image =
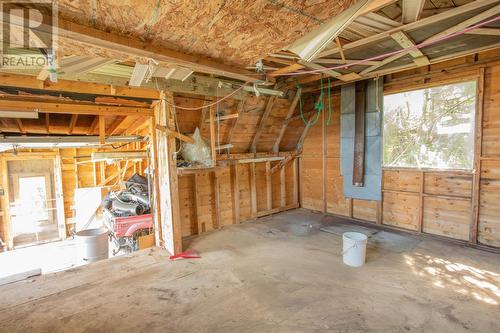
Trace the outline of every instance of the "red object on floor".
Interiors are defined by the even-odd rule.
[[[185,251],[180,253],[176,255],[170,256],[169,259],[171,260],[186,259],[190,259],[201,258],[201,257],[196,250],[187,250]]]

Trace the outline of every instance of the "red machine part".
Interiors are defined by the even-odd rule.
[[[122,217],[113,217],[113,231],[116,237],[129,237],[133,236],[134,232],[145,229],[149,229],[153,228],[153,214],[145,214],[145,215]]]

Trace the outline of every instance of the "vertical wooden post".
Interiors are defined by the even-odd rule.
[[[154,194],[154,204],[155,210],[154,215],[156,232],[155,233],[155,241],[157,246],[163,247],[162,227],[161,218],[161,203],[160,205],[161,198],[159,182],[159,176],[158,169],[159,171],[158,157],[159,159],[158,150],[158,140],[156,135],[157,131],[156,127],[157,119],[156,119],[160,114],[160,104],[158,103],[154,108],[154,116],[152,117],[151,132],[151,137],[153,169]],[[102,176],[102,161],[100,166],[101,174],[101,182],[103,181]]]
[[[4,233],[6,236],[7,248],[12,250],[13,246],[13,239],[11,222],[10,217],[10,192],[8,172],[8,167],[7,160],[3,156],[1,160],[2,180],[4,193],[2,198],[3,204],[3,215]]]
[[[362,187],[364,182],[364,165],[365,143],[365,101],[366,81],[356,81],[355,104],[355,122],[354,145],[353,177],[352,182],[353,185]]]
[[[198,190],[199,179],[199,175],[196,171],[193,176],[194,176],[194,184],[193,188],[194,196],[193,195],[194,201],[195,210],[196,222],[196,232],[198,235],[205,231],[204,224],[203,226],[200,219],[201,207],[201,202]]]
[[[231,180],[233,192],[233,220],[235,224],[239,224],[240,222],[240,197],[239,182],[238,165],[237,163],[232,166],[231,171]]]
[[[105,127],[105,117],[101,115],[99,117],[99,143],[101,144],[105,144],[105,136],[106,132]]]
[[[182,237],[180,211],[177,166],[177,157],[175,153],[176,149],[176,137],[167,134],[168,165],[169,171],[172,218],[172,226],[174,254],[182,252]],[[162,108],[166,108],[167,127],[174,131],[176,127],[175,124],[175,110],[171,105],[167,105],[165,100],[162,99],[161,103]],[[173,96],[171,92],[164,92],[165,99],[168,99],[172,105],[173,103]]]
[[[215,136],[215,106],[211,106],[210,109],[209,113],[210,125],[210,146],[211,150],[212,166],[216,166],[216,157]]]
[[[280,170],[280,207],[283,208],[286,206],[286,181],[285,166],[283,166]]]
[[[419,191],[419,211],[418,230],[419,232],[423,232],[423,227],[424,207],[424,196],[425,178],[425,174],[422,170],[422,172],[420,172],[420,178],[421,176]]]
[[[469,237],[469,242],[473,244],[477,244],[478,240],[479,213],[480,207],[479,208],[480,195],[481,168],[482,148],[482,139],[484,99],[484,90],[485,68],[480,68],[477,83],[476,108],[475,123],[474,161],[473,181],[472,188],[472,210]]]
[[[298,158],[295,158],[292,165],[293,181],[293,204],[299,204],[299,181],[298,166],[298,162],[299,162]]]
[[[267,210],[271,210],[272,208],[272,181],[271,168],[271,164],[268,160],[268,162],[266,162],[266,175],[265,173],[266,179],[266,188]]]
[[[249,163],[250,171],[250,185],[251,205],[251,215],[254,219],[255,218],[257,214],[257,205],[256,184],[256,176],[255,163]]]
[[[215,216],[215,220],[213,224],[214,229],[217,229],[221,227],[221,221],[220,212],[221,208],[220,201],[220,184],[219,175],[217,171],[213,171],[214,183],[214,196]]]

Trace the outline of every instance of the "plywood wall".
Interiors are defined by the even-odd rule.
[[[383,172],[383,198],[382,202],[359,200],[352,200],[343,196],[342,183],[345,179],[340,175],[339,150],[339,110],[340,94],[334,95],[334,109],[333,122],[328,125],[322,122],[311,128],[306,138],[300,164],[301,198],[301,207],[386,225],[404,230],[428,233],[490,246],[500,247],[500,210],[498,206],[500,195],[500,76],[500,51],[490,51],[478,55],[392,75],[386,78],[385,91],[390,92],[423,88],[427,86],[445,84],[455,81],[477,79],[481,76],[481,68],[484,68],[484,94],[481,105],[477,107],[477,119],[482,119],[482,126],[477,130],[479,146],[476,150],[476,157],[479,167],[477,171],[448,171],[386,168]],[[477,223],[477,239],[472,231],[475,227]],[[475,175],[479,177],[475,186]],[[474,208],[476,199],[478,208]]]

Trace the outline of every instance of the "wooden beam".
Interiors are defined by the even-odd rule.
[[[215,121],[222,121],[232,119],[238,118],[239,116],[238,112],[233,114],[231,114],[219,116],[215,117]],[[207,122],[211,122],[208,119],[204,121]]]
[[[312,124],[312,120],[313,120],[317,113],[315,111],[310,117],[307,123],[304,128],[304,129],[296,145],[296,152],[300,154],[302,151],[304,141],[307,136],[308,131]]]
[[[124,60],[133,58],[150,59],[171,65],[180,65],[191,69],[200,72],[234,78],[242,81],[255,82],[261,80],[251,72],[246,70],[223,64],[202,56],[190,55],[186,54],[164,47],[160,46],[153,42],[145,42],[138,39],[131,38],[81,25],[58,17],[58,28],[54,30],[50,29],[47,25],[27,20],[31,27],[39,27],[35,30],[39,33],[44,33],[44,31],[53,31],[53,38],[58,37],[59,47],[63,50],[68,46],[73,47],[74,45],[81,46],[91,45],[93,49],[100,49],[104,51],[108,51],[112,54],[119,60]],[[7,22],[2,16],[0,20],[2,24],[10,24],[11,27],[16,27],[23,28],[26,24],[24,18],[12,14]],[[50,16],[45,19],[51,21]]]
[[[365,151],[365,115],[366,81],[360,81],[356,83],[355,110],[354,156],[353,161],[353,171],[352,182],[353,186],[362,187],[364,186],[364,177],[365,163],[364,159]]]
[[[498,14],[500,11],[500,4],[499,4],[472,17],[461,22],[426,39],[424,42],[429,42],[459,31],[477,23]],[[457,8],[464,7],[461,6]]]
[[[362,15],[367,6],[372,1],[368,0],[358,0],[356,3],[321,25],[316,29],[308,33],[287,47],[288,50],[298,55],[302,59],[306,61],[310,61],[318,56],[318,54],[350,24],[357,16]]]
[[[419,30],[429,25],[435,24],[440,22],[484,7],[492,4],[496,4],[498,0],[477,0],[432,16],[398,27],[391,29],[375,35],[360,39],[356,41],[343,45],[344,52],[350,50],[361,47],[366,47],[372,44],[380,42],[390,37],[390,34],[400,31],[411,32],[409,31]],[[338,53],[340,48],[336,47],[329,50],[322,52],[318,55],[318,58],[326,57]]]
[[[402,22],[405,24],[414,22],[418,20],[419,19],[424,6],[425,0],[402,0]]]
[[[272,178],[271,167],[271,163],[272,162],[268,161],[265,166],[266,167],[265,171],[266,183],[266,205],[268,210],[272,209]]]
[[[471,221],[469,235],[469,242],[476,245],[478,241],[478,228],[479,222],[480,200],[481,172],[482,143],[483,139],[484,95],[485,68],[481,68],[479,71],[479,76],[477,81],[475,125],[474,152],[474,168],[473,173],[472,196],[472,200]]]
[[[276,96],[270,96],[267,103],[266,108],[263,113],[261,117],[255,133],[251,144],[250,151],[250,152],[255,153],[256,153],[257,149],[257,145],[263,130],[265,124],[269,116],[270,115],[276,99]]]
[[[46,113],[45,116],[45,123],[46,133],[49,134],[50,134],[50,117],[49,113]]]
[[[105,117],[103,116],[99,116],[99,143],[101,144],[105,144],[106,133],[105,122]]]
[[[201,111],[200,120],[198,126],[198,127],[201,132],[203,125],[204,125],[207,111],[209,109],[208,105],[212,103],[212,101],[207,99],[203,103],[203,107]]]
[[[403,49],[409,48],[415,46],[415,43],[408,35],[401,31],[391,34],[391,38],[395,40]],[[429,59],[424,55],[420,49],[416,48],[407,52],[414,58],[414,62],[419,66],[429,65],[430,63]]]
[[[112,116],[135,115],[152,116],[152,111],[148,108],[118,106],[114,106],[94,104],[72,103],[68,103],[38,100],[27,100],[20,98],[9,97],[0,97],[0,109],[24,112],[22,111],[30,112],[37,111],[41,113],[71,114],[86,115],[107,115]]]
[[[192,144],[194,144],[194,140],[190,137],[182,134],[174,130],[172,130],[162,125],[156,125],[156,129],[162,131],[166,132],[168,135],[176,138],[182,141]]]
[[[233,220],[235,224],[239,224],[240,222],[240,200],[239,177],[239,168],[238,164],[235,164],[231,166],[231,180],[233,196],[233,206],[232,204],[233,211]]]
[[[407,54],[403,52],[401,53],[395,54],[386,58],[379,63],[381,64],[371,66],[365,69],[359,73],[362,76],[371,72],[385,65],[403,57]]]
[[[19,118],[15,118],[17,125],[18,128],[20,133],[26,133],[26,131],[21,119]]]
[[[291,103],[287,113],[285,117],[285,120],[282,125],[280,131],[276,140],[273,146],[273,152],[277,153],[278,151],[279,153],[279,147],[282,139],[286,131],[287,125],[288,127],[289,119],[292,117],[300,98],[301,98],[302,89],[298,88],[296,93]]]
[[[250,181],[250,191],[251,211],[251,215],[254,219],[257,215],[257,203],[256,182],[256,174],[255,163],[250,163],[249,165],[250,171],[249,175]]]
[[[292,168],[293,180],[293,195],[293,204],[299,204],[299,178],[298,167],[299,159],[297,158],[293,160]]]
[[[230,128],[227,135],[226,142],[229,144],[233,143],[232,142],[233,137],[235,129],[237,126],[240,116],[244,109],[245,101],[246,100],[242,100],[238,103],[237,110],[238,118],[235,119],[230,127]]]
[[[285,168],[282,168],[280,171],[280,207],[285,207],[286,205],[286,179]]]
[[[216,147],[215,149],[216,144],[215,121],[215,105],[211,106],[209,111],[210,131],[210,148],[211,152],[212,166],[215,166],[217,157],[216,154]]]
[[[95,116],[90,127],[89,128],[87,134],[89,135],[93,135],[96,131],[97,128],[99,124],[99,116]]]
[[[68,132],[69,135],[73,134],[74,129],[78,118],[78,116],[77,114],[73,114],[71,117],[70,123],[69,127]]]
[[[275,161],[280,161],[285,159],[285,157],[278,156],[275,156],[271,157],[261,157],[245,159],[246,158],[237,160],[237,163],[241,164],[252,163],[270,162]]]
[[[336,36],[335,41],[339,49],[340,57],[341,55],[342,64],[344,64],[346,63],[346,59],[339,37],[337,37]]]
[[[152,89],[125,87],[114,87],[110,84],[95,83],[60,79],[58,77],[58,82],[40,81],[34,76],[22,74],[4,73],[0,73],[0,81],[2,86],[7,86],[21,88],[40,89],[50,91],[59,91],[101,95],[105,95],[125,97],[133,97],[157,99],[159,95],[157,90]]]
[[[330,64],[334,64],[338,65],[343,64],[350,64],[359,62],[359,60],[349,59],[344,59],[346,60],[340,59],[323,58],[319,58],[312,61],[313,63]],[[377,61],[371,60],[373,61],[367,61],[362,64],[359,64],[359,66],[368,66],[377,65],[381,63],[381,61]]]
[[[181,225],[180,208],[178,184],[177,166],[176,145],[175,137],[169,135],[167,138],[169,178],[171,202],[172,222],[172,229],[173,245],[175,254],[182,252],[182,234]],[[171,107],[174,103],[173,93],[169,92],[164,92],[165,98],[161,100],[162,108],[166,108],[166,128],[175,128],[175,108]],[[169,104],[165,103],[168,99]]]
[[[215,220],[213,224],[214,229],[219,229],[221,226],[221,213],[220,192],[220,182],[218,172],[212,172],[213,177],[214,181],[214,202],[215,216]]]
[[[201,217],[202,209],[201,204],[201,200],[198,189],[199,189],[199,177],[200,177],[198,173],[194,173],[193,175],[194,179],[193,193],[194,205],[196,221],[196,232],[198,235],[205,231],[205,224],[201,222],[200,215]]]
[[[323,71],[319,74],[324,74],[331,77],[335,78],[339,78],[343,75],[342,74],[336,71],[332,70],[326,70],[327,68],[316,63],[303,61],[299,61],[301,64],[309,68],[316,70],[321,70]]]
[[[118,129],[124,122],[129,120],[127,116],[122,116],[124,117],[117,117],[117,118],[111,125],[107,130],[109,136],[111,136],[115,134]]]
[[[297,63],[293,63],[293,64],[279,69],[275,71],[268,73],[268,76],[272,78],[279,76],[283,74],[291,73],[301,69],[305,67],[304,65]]]
[[[500,28],[477,28],[466,33],[468,34],[487,35],[496,36],[500,36]]]

